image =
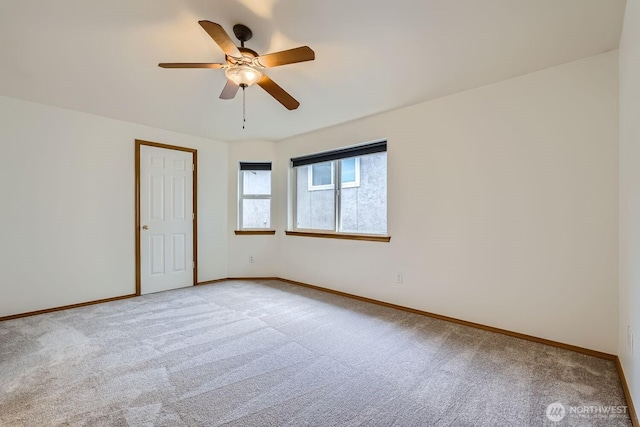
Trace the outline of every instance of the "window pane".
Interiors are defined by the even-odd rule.
[[[327,185],[332,185],[332,162],[326,162],[310,165],[313,169],[312,180],[312,186]]]
[[[243,195],[271,195],[271,171],[242,171],[243,189]]]
[[[356,159],[354,158],[347,159],[341,160],[341,165],[342,183],[351,182],[356,182],[356,171],[355,167]]]
[[[242,228],[270,228],[270,199],[244,199],[242,203]]]
[[[387,234],[387,153],[383,152],[359,157],[359,187],[343,187],[340,196],[340,231],[347,232],[373,234]],[[345,164],[343,159],[343,172]]]
[[[296,168],[296,180],[297,184],[296,205],[296,228],[306,229],[329,230],[335,230],[335,193],[333,189],[327,189],[311,191],[307,184],[309,179],[307,175],[311,172],[311,168],[319,165],[310,165]],[[330,171],[331,169],[330,163],[328,163]],[[314,170],[314,181],[315,179],[315,168]]]

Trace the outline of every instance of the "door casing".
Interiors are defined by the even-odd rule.
[[[193,285],[197,284],[198,259],[197,244],[197,222],[198,218],[197,203],[197,150],[189,148],[135,139],[135,254],[136,276],[136,295],[141,296],[141,222],[140,213],[141,182],[140,179],[141,167],[140,163],[141,159],[140,148],[142,145],[174,150],[183,151],[192,153],[193,159],[193,201],[192,212],[194,213],[193,226]]]

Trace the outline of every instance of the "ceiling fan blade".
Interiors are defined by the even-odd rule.
[[[157,66],[164,68],[208,68],[217,69],[221,68],[227,64],[213,63],[161,63]]]
[[[264,76],[256,83],[272,96],[279,102],[289,110],[293,110],[297,108],[301,104],[289,94],[266,75],[262,75]]]
[[[315,54],[313,50],[307,46],[304,46],[296,48],[264,55],[257,58],[258,62],[263,66],[267,68],[301,62],[310,61],[315,59]]]
[[[221,93],[219,97],[221,99],[233,99],[235,96],[239,88],[240,87],[230,80],[227,80],[227,82]]]
[[[220,47],[226,55],[233,57],[238,58],[242,57],[242,55],[232,40],[225,31],[219,24],[204,20],[198,22],[203,28]]]

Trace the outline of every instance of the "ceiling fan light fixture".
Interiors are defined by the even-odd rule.
[[[253,85],[261,79],[263,75],[260,71],[248,65],[236,65],[230,67],[225,70],[225,74],[227,78],[237,85],[241,87],[245,87]]]

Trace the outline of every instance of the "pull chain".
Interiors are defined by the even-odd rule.
[[[246,112],[245,93],[245,87],[243,84],[242,88],[243,92],[243,123],[242,128],[245,129],[246,117]]]

